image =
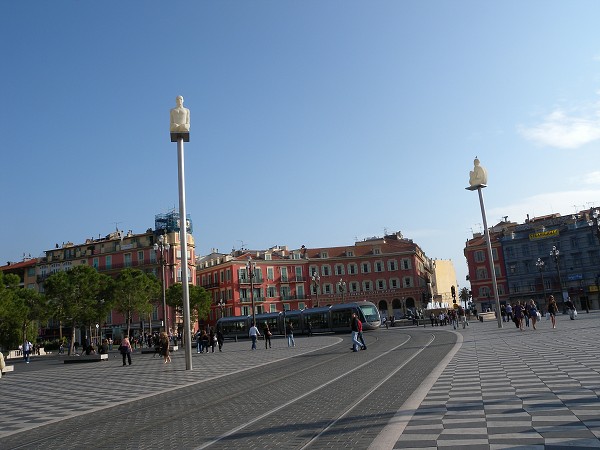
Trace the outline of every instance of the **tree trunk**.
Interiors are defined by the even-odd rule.
[[[59,320],[59,337],[61,344],[62,342],[63,337],[62,330],[62,320]]]
[[[129,338],[130,334],[131,315],[131,311],[128,311],[126,316],[127,324],[127,333],[126,337]]]
[[[74,320],[72,323],[71,338],[68,355],[70,356],[74,354],[75,333],[75,326],[76,324]]]

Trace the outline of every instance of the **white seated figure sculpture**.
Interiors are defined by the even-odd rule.
[[[487,173],[486,169],[481,166],[479,161],[476,156],[474,160],[474,167],[473,171],[470,171],[470,177],[469,182],[471,187],[482,185],[487,185]]]
[[[170,110],[170,129],[171,133],[189,133],[190,127],[190,110],[182,106],[184,100],[182,96],[176,96],[176,102],[177,106]]]

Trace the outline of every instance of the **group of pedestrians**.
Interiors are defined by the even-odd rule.
[[[536,326],[542,318],[542,313],[533,298],[528,301],[517,301],[511,305],[510,303],[501,307],[502,321],[507,322],[513,321],[517,329],[522,330],[531,326],[533,330],[537,330]],[[548,317],[551,321],[553,328],[556,328],[556,316],[558,309],[556,302],[552,294],[549,298],[548,310],[547,313]]]
[[[209,326],[208,331],[204,329],[200,330],[196,333],[197,353],[200,354],[204,352],[209,353],[209,348],[213,354],[217,346],[220,353],[222,351],[224,340],[224,336],[220,327],[216,331]]]
[[[265,349],[268,349],[272,347],[271,339],[272,335],[272,332],[267,322],[264,323],[263,332],[262,336],[257,326],[253,322],[251,327],[249,331],[249,337],[251,338],[252,344],[251,349],[256,351],[257,347],[257,341],[259,337],[264,337],[265,345]],[[288,321],[286,324],[286,335],[287,339],[288,347],[295,347],[294,332],[294,328],[292,322]]]

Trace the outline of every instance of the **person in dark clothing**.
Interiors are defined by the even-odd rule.
[[[269,326],[267,322],[265,322],[263,330],[263,333],[265,341],[265,349],[270,348],[271,348],[271,339],[272,333]]]

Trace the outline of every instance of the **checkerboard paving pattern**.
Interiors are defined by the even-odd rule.
[[[395,445],[396,449],[445,449],[568,448],[600,448],[600,346],[598,340],[600,333],[600,314],[580,315],[576,321],[570,321],[567,316],[560,316],[557,329],[552,329],[549,322],[541,321],[537,330],[527,329],[520,331],[511,323],[504,323],[504,328],[499,329],[496,322],[472,323],[463,333],[464,340],[462,346],[430,390]]]

